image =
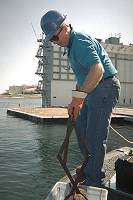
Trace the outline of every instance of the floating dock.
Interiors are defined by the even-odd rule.
[[[67,108],[57,107],[40,108],[42,107],[38,108],[21,108],[7,109],[7,114],[17,117],[21,118],[35,122],[40,123],[50,122],[59,123],[66,122],[68,118]]]
[[[59,123],[66,122],[68,118],[68,115],[67,108],[61,107],[53,107],[43,108],[39,107],[35,108],[24,108],[18,107],[20,108],[7,109],[7,114],[17,117],[32,121],[38,123],[43,123],[48,122]],[[124,121],[133,123],[133,108],[122,108],[118,107],[114,109],[112,116],[112,121],[115,122],[124,122]]]

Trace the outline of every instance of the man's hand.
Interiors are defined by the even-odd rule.
[[[84,98],[83,100],[83,98],[79,98],[73,97],[72,100],[71,104],[69,104],[68,109],[68,113],[70,117],[71,115],[71,119],[77,120],[76,119],[83,105]]]

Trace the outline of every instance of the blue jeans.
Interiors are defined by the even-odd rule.
[[[114,108],[118,100],[120,92],[120,84],[119,80],[115,77],[101,81],[97,87],[85,98],[83,106],[76,120],[76,126],[78,131],[77,136],[79,145],[81,152],[84,156],[85,158],[86,154],[83,142],[82,144],[82,140],[83,140],[87,148],[90,155],[91,155],[85,168],[84,171],[86,179],[85,182],[86,185],[99,186],[103,185],[103,179],[105,176],[104,170],[103,169],[103,165],[106,152],[106,147],[109,130],[109,125],[110,127],[112,109]]]

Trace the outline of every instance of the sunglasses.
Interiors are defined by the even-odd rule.
[[[60,40],[59,39],[59,35],[61,32],[63,28],[62,26],[57,33],[57,34],[53,36],[50,40],[51,42],[56,41]]]

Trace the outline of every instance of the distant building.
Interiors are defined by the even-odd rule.
[[[9,93],[10,95],[15,96],[23,94],[23,86],[17,86],[13,85],[15,86],[9,86]]]
[[[38,93],[37,86],[38,85],[29,85],[31,86],[27,85],[23,85],[19,86],[13,85],[14,86],[9,86],[9,88],[8,93],[13,96],[21,96],[25,94],[37,94]]]
[[[52,45],[51,42],[47,42],[44,39],[38,40],[39,44],[39,48],[36,56],[38,59],[38,67],[36,73],[38,75],[41,77],[38,87],[42,93],[42,107],[49,106],[66,106],[70,103],[71,99],[71,93],[72,89],[74,89],[76,84],[75,77],[71,69],[70,69],[66,54],[65,53],[65,49],[56,45]],[[100,39],[98,39],[104,47],[108,53],[113,63],[117,69],[121,84],[121,95],[119,99],[119,105],[133,105],[133,45],[124,45],[120,43],[120,38],[114,37],[110,37],[104,42]]]

